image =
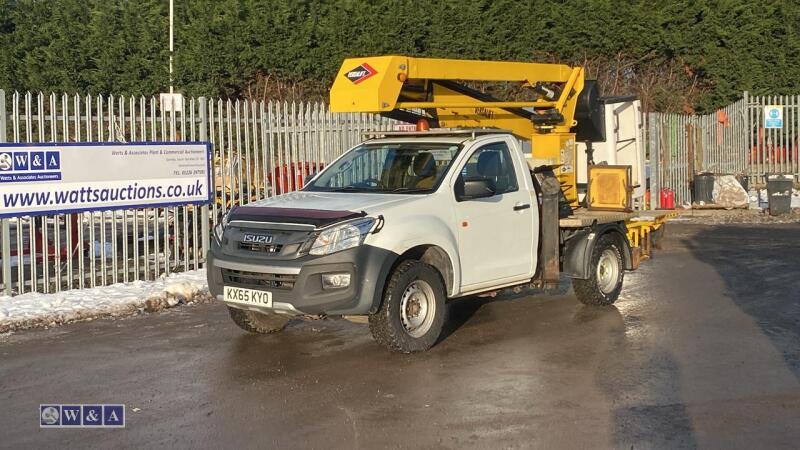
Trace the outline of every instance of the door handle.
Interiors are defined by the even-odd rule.
[[[514,212],[515,211],[519,211],[527,209],[531,207],[532,206],[528,203],[529,204],[518,204],[513,207]]]

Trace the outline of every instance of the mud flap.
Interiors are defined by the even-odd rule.
[[[538,281],[546,288],[558,287],[560,279],[560,238],[559,234],[560,198],[563,194],[558,180],[552,170],[548,168],[542,168],[535,174],[534,179],[538,185],[541,193],[541,217],[540,221],[541,233],[539,257]]]

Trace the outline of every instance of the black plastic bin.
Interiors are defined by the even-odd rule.
[[[707,204],[713,203],[714,174],[708,173],[696,174],[693,181],[693,202],[698,203],[703,202]]]
[[[775,216],[791,213],[791,203],[793,184],[793,178],[780,175],[769,175],[767,178],[767,188],[769,203],[769,209],[770,215]]]

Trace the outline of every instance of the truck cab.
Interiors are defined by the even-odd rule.
[[[557,281],[560,271],[574,278],[576,296],[585,303],[611,304],[619,294],[625,268],[633,268],[622,221],[561,229],[559,224],[558,180],[547,170],[531,171],[519,139],[511,133],[493,129],[466,130],[434,130],[417,133],[387,133],[359,144],[331,163],[299,191],[232,208],[215,229],[208,261],[208,279],[211,292],[228,306],[233,321],[246,330],[261,333],[280,331],[292,315],[367,315],[372,334],[379,343],[394,351],[411,352],[429,349],[438,340],[446,315],[446,300],[526,284]]]

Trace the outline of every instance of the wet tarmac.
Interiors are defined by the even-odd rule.
[[[569,291],[559,294],[464,300],[451,304],[447,335],[431,352],[414,355],[389,354],[372,342],[366,326],[339,320],[295,322],[282,335],[250,336],[235,327],[220,304],[184,307],[157,314],[114,321],[102,320],[0,337],[0,448],[64,447],[289,448],[797,448],[800,435],[800,225],[796,225],[672,225],[663,250],[634,273],[627,274],[622,298],[612,307],[583,307]],[[63,430],[38,428],[39,403],[126,403],[127,427],[121,430]]]

